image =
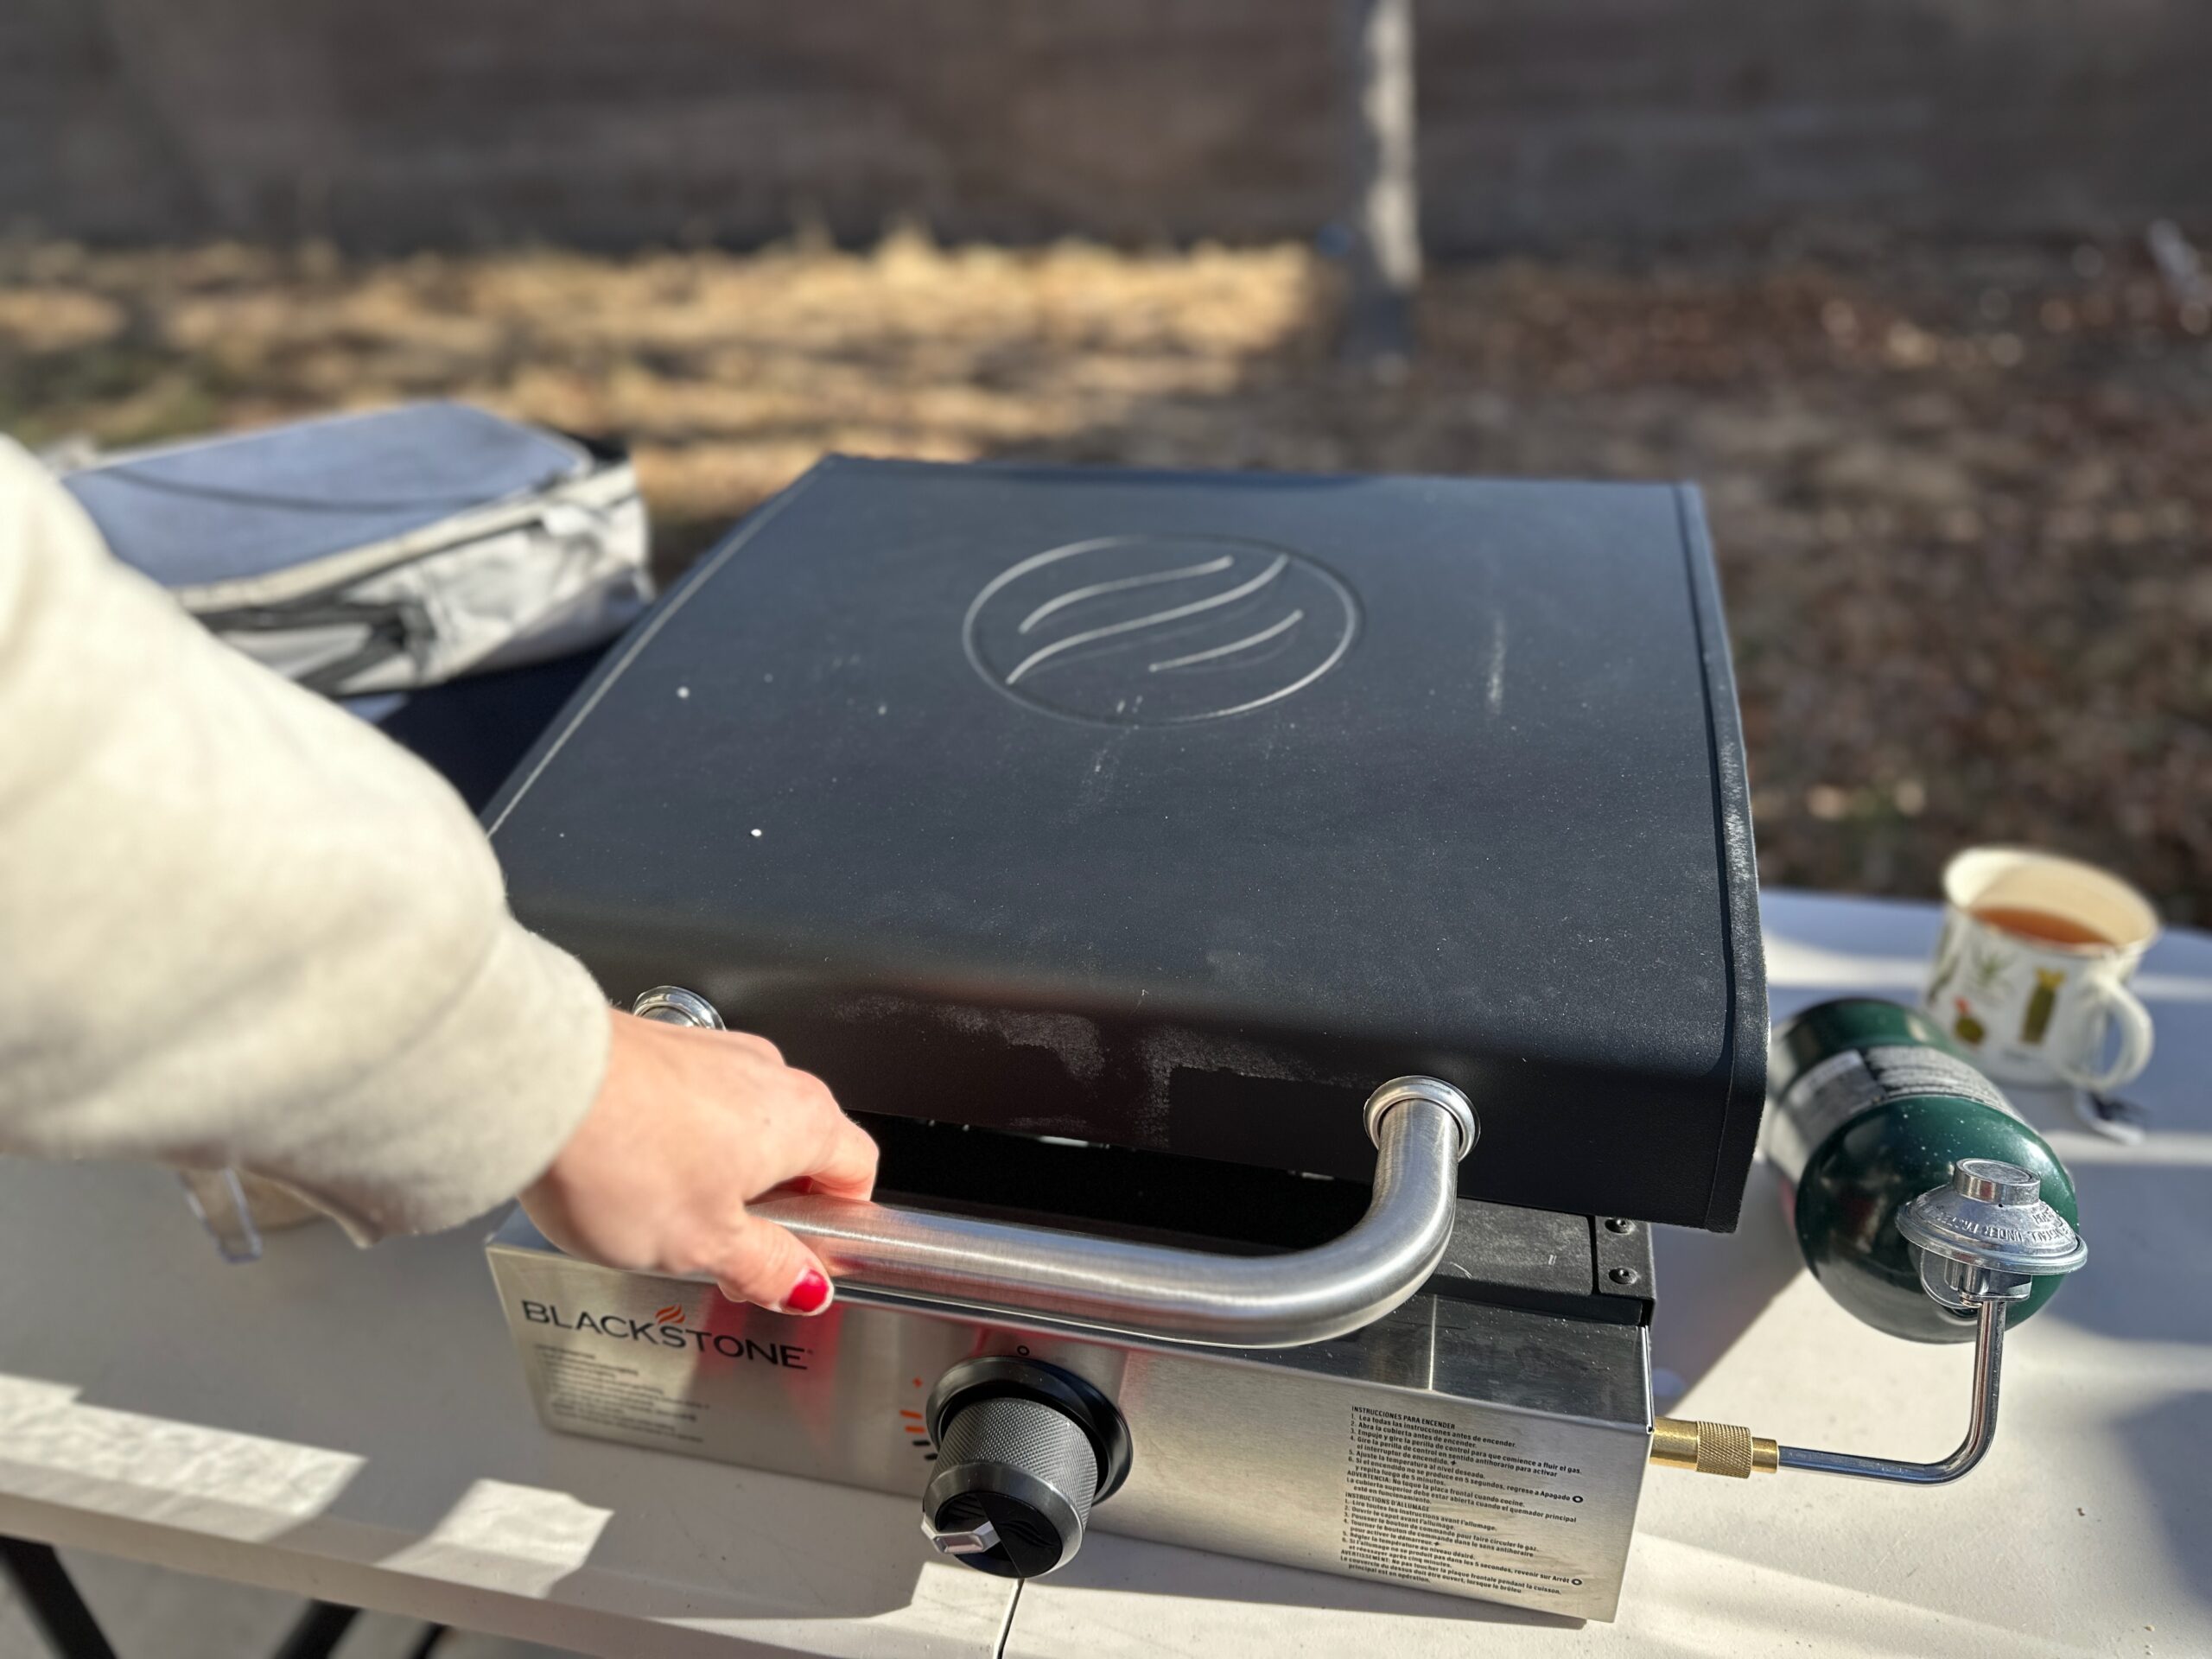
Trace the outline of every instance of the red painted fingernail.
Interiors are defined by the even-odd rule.
[[[787,1311],[810,1316],[819,1313],[830,1302],[832,1293],[831,1285],[819,1270],[809,1269],[799,1280],[785,1300],[785,1307]]]

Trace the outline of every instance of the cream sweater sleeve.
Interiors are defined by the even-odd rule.
[[[582,965],[512,919],[490,845],[461,802],[435,774],[361,721],[251,662],[206,633],[155,586],[111,559],[74,501],[22,450],[0,439],[0,1152],[237,1166],[284,1181],[332,1211],[360,1238],[453,1225],[508,1197],[542,1173],[591,1103],[606,1064],[608,1024],[601,996]]]

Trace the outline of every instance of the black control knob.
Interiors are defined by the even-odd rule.
[[[1093,1503],[1119,1485],[1128,1465],[1128,1437],[1118,1413],[1099,1390],[1069,1373],[1029,1360],[995,1357],[966,1362],[948,1373],[931,1396],[929,1421],[938,1456],[923,1500],[923,1530],[940,1551],[979,1570],[1014,1578],[1041,1577],[1077,1554]]]
[[[1098,1472],[1095,1451],[1080,1427],[1054,1407],[1029,1400],[1003,1397],[969,1405],[952,1416],[940,1441],[937,1471],[923,1497],[926,1529],[939,1548],[984,1571],[1021,1579],[1046,1574],[1077,1553],[1095,1494]]]

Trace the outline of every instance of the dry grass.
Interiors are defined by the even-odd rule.
[[[2202,311],[2175,304],[2131,251],[2000,249],[1819,261],[1766,252],[1632,269],[1616,261],[1510,262],[1442,271],[1425,296],[1421,360],[1395,383],[1342,371],[1331,359],[1332,275],[1301,249],[1128,256],[1078,245],[1020,253],[893,240],[868,256],[800,250],[594,258],[547,251],[351,264],[321,249],[92,253],[52,245],[0,251],[0,426],[35,444],[82,433],[114,444],[409,397],[448,396],[633,442],[671,565],[830,448],[950,459],[1005,454],[1168,465],[1695,478],[1706,486],[1724,569],[1751,753],[1762,868],[1769,880],[1924,894],[1948,850],[1974,839],[2018,839],[2072,849],[2133,874],[2177,919],[2212,920],[2212,358]]]

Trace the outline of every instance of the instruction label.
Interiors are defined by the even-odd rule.
[[[1491,1595],[1540,1602],[1580,1594],[1586,1580],[1560,1565],[1580,1558],[1580,1529],[1586,1524],[1586,1483],[1581,1467],[1524,1454],[1515,1438],[1494,1432],[1480,1432],[1446,1419],[1368,1407],[1354,1407],[1346,1457],[1340,1562],[1361,1574],[1423,1586],[1459,1585]]]
[[[604,1433],[614,1432],[652,1439],[673,1446],[695,1446],[704,1443],[697,1424],[707,1408],[704,1402],[671,1391],[643,1373],[639,1366],[600,1357],[575,1346],[541,1343],[534,1344],[547,1418],[575,1432]]]

